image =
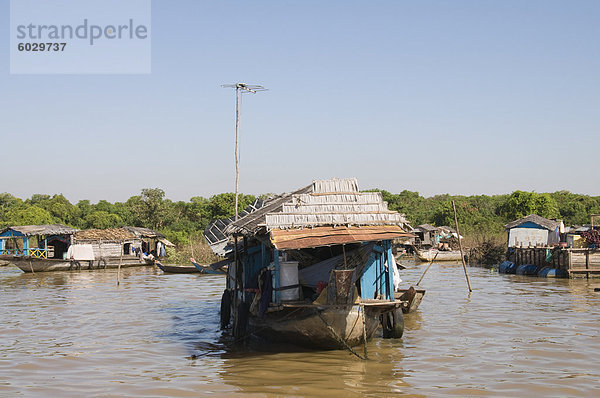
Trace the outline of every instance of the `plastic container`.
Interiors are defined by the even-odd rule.
[[[498,271],[499,273],[514,274],[516,269],[516,267],[514,263],[509,261],[505,261],[498,265]]]
[[[538,276],[542,277],[553,278],[564,278],[568,277],[568,273],[560,269],[556,269],[548,267],[544,267],[538,274]]]
[[[517,268],[516,273],[517,275],[536,276],[538,273],[539,267],[535,265],[531,264],[524,264],[526,265],[521,265]]]
[[[553,269],[549,267],[545,266],[547,267],[544,267],[538,271],[538,276],[541,277],[552,277],[556,276],[554,274],[550,275],[550,271],[553,271]]]
[[[298,285],[299,284],[298,273],[298,261],[286,261],[280,263],[280,288],[284,288],[288,286]],[[300,299],[300,287],[298,286],[297,287],[283,290],[280,291],[280,296],[282,301],[291,301]]]

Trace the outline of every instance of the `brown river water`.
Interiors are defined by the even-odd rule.
[[[469,296],[461,265],[434,264],[420,285],[428,291],[417,313],[405,316],[406,331],[401,340],[385,340],[377,337],[368,344],[369,361],[362,361],[347,351],[308,351],[286,347],[235,346],[219,329],[219,302],[225,281],[224,277],[192,274],[166,275],[154,267],[127,268],[121,271],[121,284],[117,286],[117,270],[107,270],[24,274],[15,267],[0,267],[0,396],[14,397],[165,396],[171,397],[218,396],[394,396],[600,396],[600,293],[594,291],[600,280],[561,280],[503,275],[478,267],[468,267],[473,290]],[[408,268],[400,272],[406,285],[416,282],[426,266],[407,263]]]

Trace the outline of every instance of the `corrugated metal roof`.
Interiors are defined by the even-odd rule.
[[[438,230],[438,228],[430,225],[428,224],[423,224],[418,226],[414,229],[420,230],[424,232],[433,232]]]
[[[545,218],[535,214],[532,214],[527,216],[511,222],[505,225],[505,229],[511,229],[523,224],[529,222],[539,225],[551,231],[555,231],[559,227],[559,223],[555,221],[551,220]]]
[[[175,244],[174,244],[165,238],[159,238],[158,240],[166,246],[169,247],[175,247]]]
[[[312,228],[294,229],[276,229],[271,232],[271,241],[276,248],[280,250],[300,249],[304,248],[315,247],[363,242],[375,241],[405,237],[413,237],[413,235],[404,231],[400,226],[394,225],[384,225],[382,226],[342,227],[325,226]]]
[[[47,224],[45,225],[38,225],[16,226],[5,228],[2,232],[13,230],[18,232],[26,236],[47,235],[68,235],[78,231],[77,229],[60,224]]]
[[[135,227],[127,226],[123,228],[138,237],[149,238],[164,238],[165,236],[164,234],[154,231],[148,228],[140,227]]]

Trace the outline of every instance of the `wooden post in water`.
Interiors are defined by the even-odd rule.
[[[586,273],[586,278],[589,279],[590,275],[589,271],[590,267],[590,254],[589,250],[585,252],[585,267],[587,272]]]
[[[192,240],[192,236],[191,233],[189,237],[191,253],[193,259],[195,259],[193,247]]]
[[[472,290],[469,278],[466,267],[462,245],[461,236],[459,231],[459,227],[457,219],[457,214],[454,200],[452,200],[456,230],[458,237],[460,253],[461,253],[461,258],[464,271],[469,291],[470,292],[472,292]]]
[[[123,242],[121,242],[120,257],[118,268],[117,281],[117,285],[120,285],[120,272],[122,263],[123,251],[123,246],[122,248]]]
[[[365,309],[364,305],[361,305],[360,307],[362,311],[362,317],[363,335],[364,351],[363,349],[364,360],[368,360],[367,338],[366,327],[366,316]]]
[[[438,253],[439,254],[439,250],[433,258],[428,265],[420,278],[416,284],[418,286],[423,279],[425,275],[437,257]]]
[[[239,276],[238,261],[238,250],[237,246],[238,242],[237,234],[234,234],[234,284],[233,295],[234,293],[233,302],[233,319],[234,331],[237,327],[238,317],[237,315],[238,305],[238,280]]]

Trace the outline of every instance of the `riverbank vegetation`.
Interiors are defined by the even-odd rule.
[[[82,229],[120,227],[125,225],[147,227],[161,232],[181,249],[183,256],[191,256],[192,252],[205,253],[207,248],[200,234],[212,219],[231,217],[234,213],[234,193],[223,193],[206,198],[197,196],[187,201],[172,201],[166,198],[163,189],[149,188],[123,202],[110,203],[104,199],[95,204],[86,199],[73,204],[61,194],[52,195],[36,194],[27,199],[18,198],[8,193],[0,193],[0,226],[60,223]],[[454,226],[452,199],[455,202],[462,235],[475,244],[479,242],[485,246],[504,238],[504,225],[510,221],[532,213],[548,218],[562,219],[566,225],[581,225],[590,222],[590,214],[600,214],[600,196],[590,196],[561,191],[550,193],[541,193],[518,191],[505,195],[495,195],[453,196],[448,194],[424,197],[417,192],[405,191],[395,194],[379,189],[391,209],[405,214],[412,226],[425,224]],[[241,195],[239,203],[240,212],[257,198],[253,195]],[[493,251],[483,255],[491,256],[495,255]]]

